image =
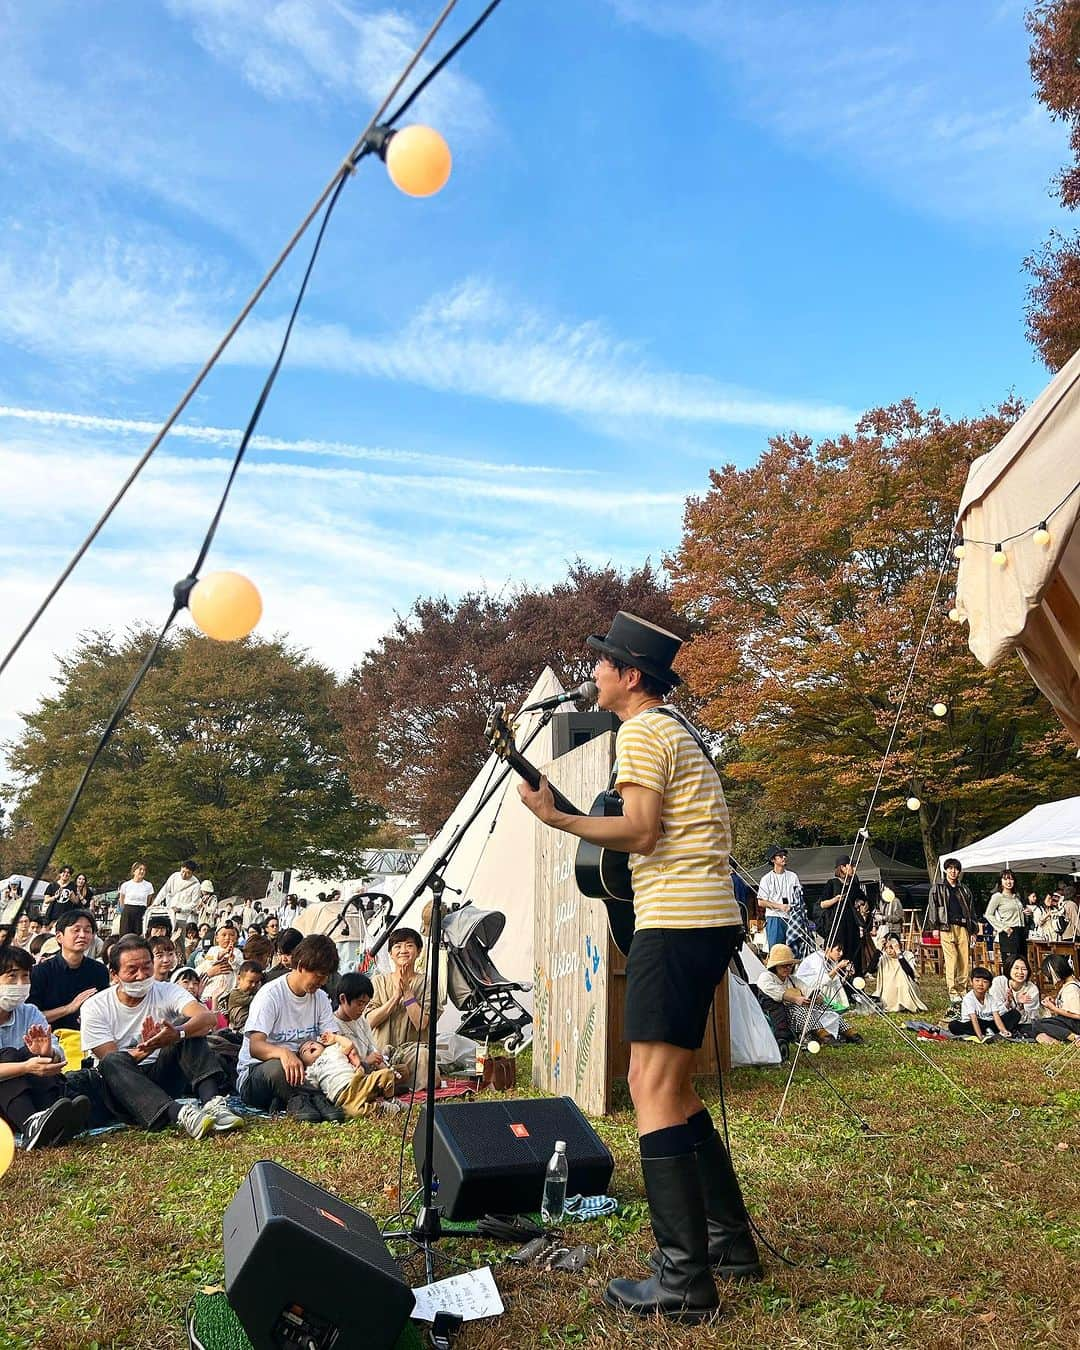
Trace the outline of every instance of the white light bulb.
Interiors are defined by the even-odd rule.
[[[994,564],[1000,569],[1004,569],[1008,564],[1008,558],[1002,547],[999,544],[995,549],[993,556]]]
[[[1046,522],[1042,522],[1032,536],[1035,543],[1043,547],[1048,547],[1051,541],[1051,536],[1048,530]]]
[[[861,990],[865,988],[866,980],[861,976],[856,976],[851,982],[853,987],[858,990]]]
[[[819,1042],[815,1040],[809,1040],[806,1045],[807,1052],[812,1055],[820,1053],[821,1046]]]
[[[964,557],[966,552],[965,544],[961,543],[954,548],[953,552],[956,559],[961,561]]]
[[[909,810],[913,812],[918,811],[921,805],[920,799],[916,796],[912,795],[907,798],[906,805]]]
[[[948,617],[951,622],[957,623],[961,622],[962,616],[961,611],[955,606],[948,611]]]
[[[946,716],[948,710],[947,706],[944,702],[938,701],[933,705],[932,709],[933,715],[939,718]]]

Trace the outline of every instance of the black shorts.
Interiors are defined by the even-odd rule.
[[[744,934],[740,925],[703,929],[648,929],[635,932],[627,963],[625,1035],[628,1042],[660,1042],[696,1051],[702,1044],[715,992]]]

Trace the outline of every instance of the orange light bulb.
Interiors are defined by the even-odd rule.
[[[248,578],[233,571],[223,571],[208,574],[200,579],[192,589],[189,598],[189,608],[196,625],[206,636],[222,641],[234,641],[247,637],[258,623],[262,613],[262,602],[258,590]]]
[[[415,197],[426,197],[436,194],[448,182],[452,165],[451,152],[445,139],[434,129],[421,125],[411,125],[397,132],[391,137],[386,147],[385,162],[391,180],[402,192]]]

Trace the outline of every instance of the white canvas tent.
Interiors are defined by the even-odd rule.
[[[534,817],[521,803],[516,790],[520,779],[512,771],[464,837],[444,874],[448,885],[464,892],[460,897],[450,890],[444,895],[447,903],[471,900],[481,909],[501,911],[508,922],[491,955],[496,966],[507,979],[531,983],[534,978],[533,947],[533,923],[535,903],[535,840]],[[396,889],[395,914],[402,907],[458,828],[505,767],[493,753],[479,772],[435,838]],[[546,667],[524,701],[526,705],[565,691],[551,669]],[[551,727],[544,728],[525,754],[532,764],[545,765],[553,756]],[[520,718],[516,739],[519,749],[542,715],[533,712]],[[421,910],[431,895],[424,895],[403,922],[419,930]],[[531,1008],[531,995],[521,994],[518,999]]]
[[[1076,873],[1080,870],[1080,796],[1037,806],[1002,829],[951,854],[960,861],[965,872],[992,872],[1009,865],[1018,871]]]
[[[1080,742],[1080,394],[1080,355],[1078,351],[994,448],[972,463],[959,508],[957,529],[966,542],[957,577],[957,607],[969,625],[969,647],[978,660],[990,669],[1015,650],[1075,741]],[[1035,529],[1045,521],[1046,537]]]

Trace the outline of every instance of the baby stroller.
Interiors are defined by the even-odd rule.
[[[463,1016],[457,1033],[479,1042],[503,1041],[511,1054],[531,1040],[532,1015],[514,998],[514,992],[530,992],[532,984],[506,980],[491,960],[490,951],[505,928],[506,920],[502,912],[481,910],[470,901],[444,916],[442,930],[447,956],[447,994]]]

